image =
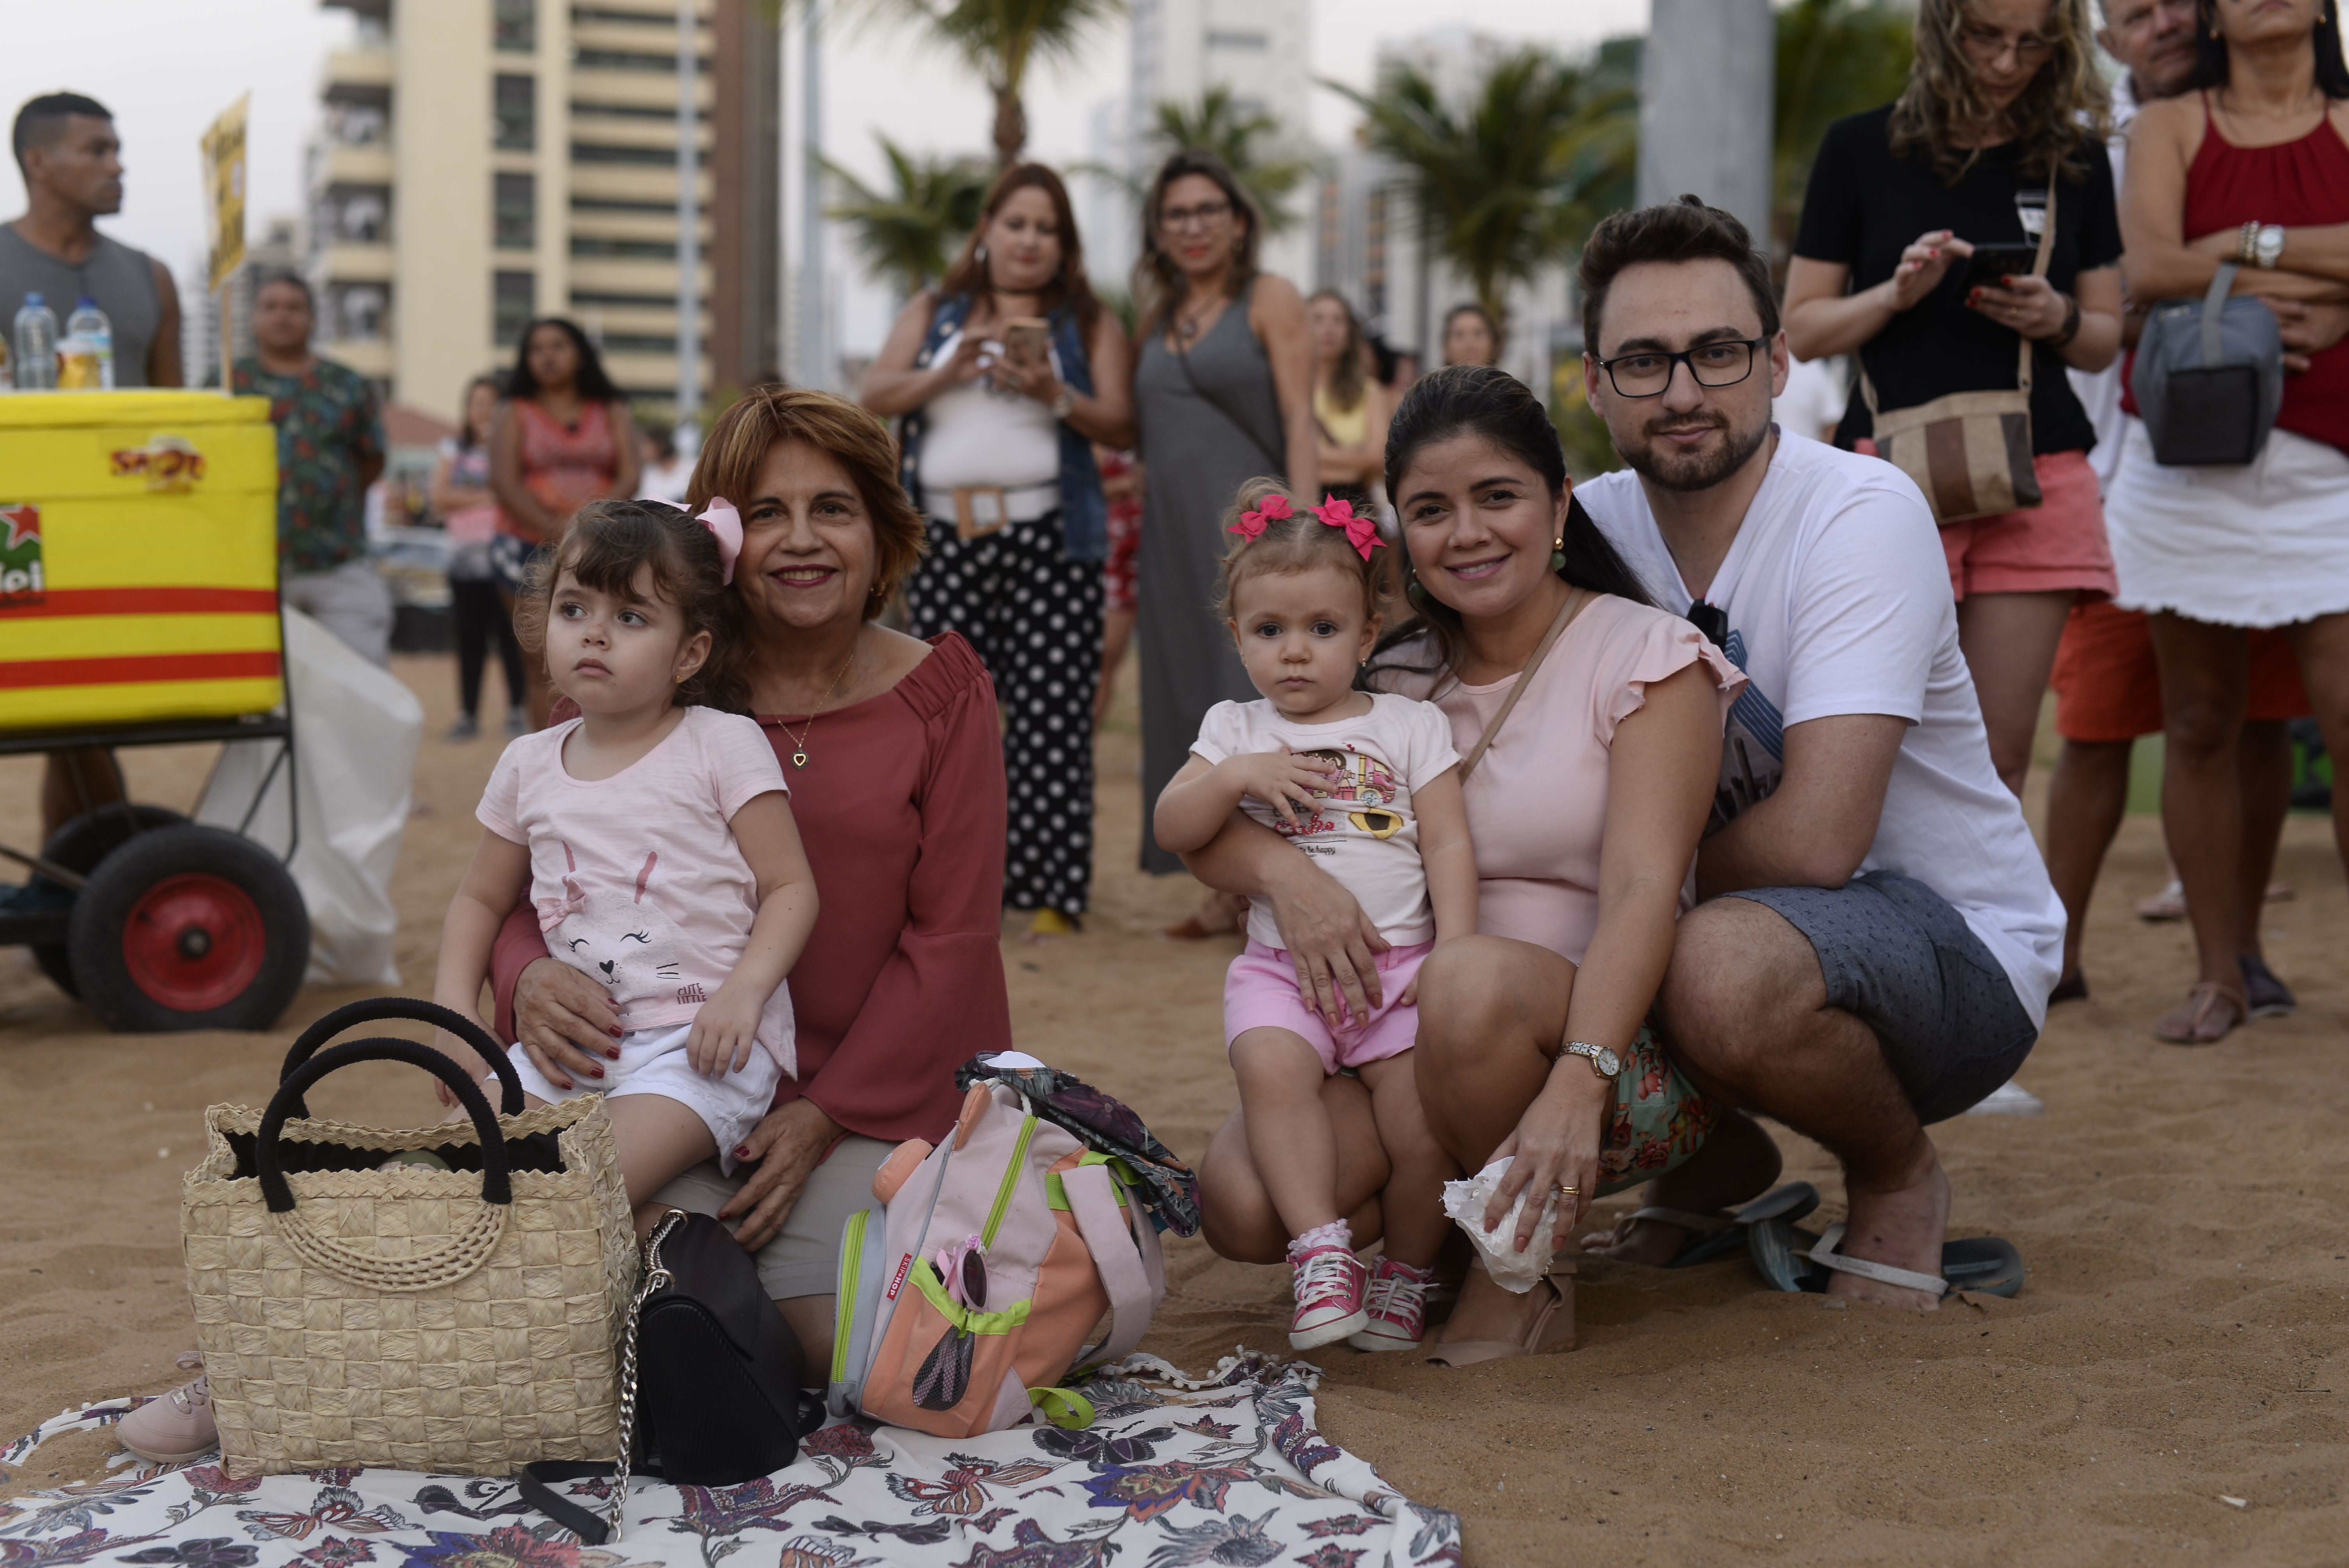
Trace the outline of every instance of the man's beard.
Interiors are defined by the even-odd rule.
[[[1722,446],[1680,456],[1662,446],[1654,434],[1661,421],[1643,427],[1644,440],[1634,449],[1617,445],[1618,453],[1634,471],[1667,490],[1690,493],[1715,486],[1744,465],[1767,439],[1770,427],[1766,417],[1747,432],[1737,431],[1724,418],[1712,422],[1724,433]],[[1686,429],[1688,420],[1670,420],[1671,428]]]

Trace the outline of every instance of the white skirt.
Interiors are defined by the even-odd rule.
[[[2349,611],[2349,453],[2283,429],[2272,430],[2259,459],[2244,466],[2166,467],[2156,462],[2143,421],[2130,418],[2120,463],[2105,500],[2105,520],[2118,583],[2115,603],[2124,608],[2169,612],[2207,624],[2271,628]]]

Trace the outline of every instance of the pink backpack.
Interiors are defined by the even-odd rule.
[[[1060,1384],[1072,1373],[1124,1358],[1140,1341],[1165,1290],[1158,1234],[1125,1161],[1092,1150],[1063,1129],[1034,1114],[1013,1087],[985,1081],[971,1084],[951,1140],[940,1148],[917,1139],[901,1145],[874,1175],[874,1207],[852,1215],[843,1231],[829,1406],[836,1415],[862,1415],[942,1438],[959,1438],[1013,1426],[1038,1406],[1056,1424],[1081,1428],[1092,1418],[1089,1400]],[[1106,1313],[1110,1332],[1099,1344],[1086,1342]]]

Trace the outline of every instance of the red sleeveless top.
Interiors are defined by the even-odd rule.
[[[2349,150],[2327,114],[2308,135],[2293,142],[2257,148],[2237,147],[2221,135],[2205,91],[2206,132],[2189,171],[2183,217],[2183,234],[2189,240],[2255,221],[2292,228],[2349,222]],[[2313,356],[2308,372],[2286,376],[2279,427],[2349,451],[2349,338]],[[2288,246],[2282,265],[2292,264]]]

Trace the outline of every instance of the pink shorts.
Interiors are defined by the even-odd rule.
[[[1311,1009],[1299,989],[1295,970],[1287,953],[1251,939],[1227,972],[1225,1003],[1226,1047],[1248,1028],[1283,1028],[1304,1038],[1319,1055],[1328,1073],[1402,1054],[1415,1046],[1417,1020],[1416,1006],[1403,1006],[1399,1000],[1433,944],[1430,943],[1393,947],[1375,957],[1382,999],[1366,1021],[1344,1017],[1334,1028]]]
[[[1951,524],[1940,530],[1955,597],[1961,602],[1970,594],[2075,590],[2101,600],[2116,593],[2115,569],[2105,534],[2097,480],[2084,451],[2075,450],[2039,455],[2033,462],[2044,495],[2041,506]]]

